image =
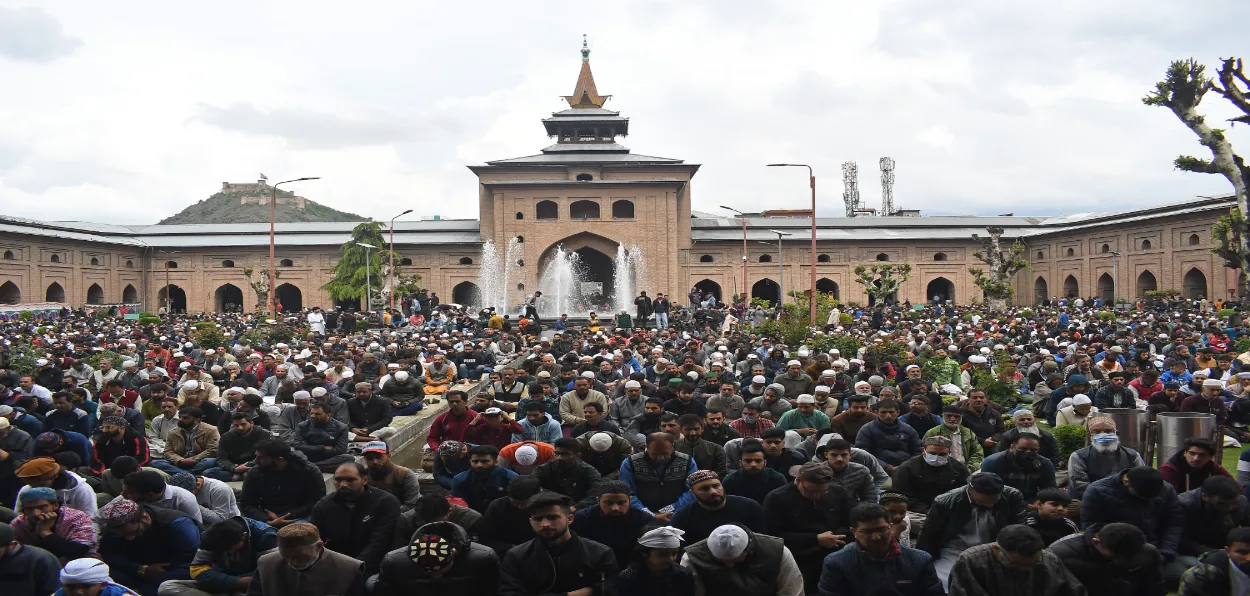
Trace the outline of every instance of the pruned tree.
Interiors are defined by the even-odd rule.
[[[1167,108],[1198,137],[1199,143],[1211,151],[1210,159],[1182,154],[1174,160],[1174,166],[1181,171],[1222,175],[1233,187],[1237,207],[1219,219],[1212,229],[1212,240],[1217,246],[1210,251],[1225,260],[1225,266],[1241,270],[1238,281],[1239,293],[1243,300],[1247,297],[1247,265],[1250,261],[1250,236],[1247,232],[1247,216],[1250,212],[1246,185],[1250,172],[1241,156],[1237,155],[1224,129],[1210,126],[1198,108],[1207,92],[1212,91],[1223,97],[1244,115],[1228,120],[1232,123],[1250,123],[1250,100],[1246,96],[1250,81],[1244,73],[1242,60],[1238,58],[1222,58],[1217,80],[1206,76],[1204,65],[1192,58],[1172,62],[1163,79],[1142,100],[1147,105]]]
[[[854,268],[855,282],[864,286],[867,294],[877,303],[882,303],[898,293],[902,285],[911,277],[911,264],[875,264],[870,266],[864,265],[859,265]]]
[[[383,234],[380,222],[365,222],[356,226],[352,231],[350,239],[341,246],[341,257],[333,269],[334,277],[322,287],[333,300],[359,300],[365,296],[367,281],[372,289],[373,304],[366,306],[370,311],[380,303],[389,270],[390,254],[386,249],[387,244]],[[393,259],[399,263],[403,259],[396,253]],[[377,248],[362,247],[358,243],[369,244]]]
[[[991,311],[1003,311],[1014,292],[1012,281],[1015,273],[1029,266],[1028,261],[1024,259],[1025,247],[1019,240],[1014,241],[1008,250],[1002,250],[1001,239],[1005,229],[998,227],[987,227],[988,237],[983,237],[973,233],[972,238],[981,242],[982,248],[973,252],[974,257],[988,266],[988,272],[980,267],[970,267],[969,271],[974,277],[974,284],[983,291],[986,299],[987,305]]]
[[[268,269],[262,269],[258,274],[254,268],[249,267],[242,270],[256,298],[255,312],[264,312],[268,307],[268,303],[270,291],[273,284],[271,282]],[[274,279],[280,278],[281,270],[274,270]]]

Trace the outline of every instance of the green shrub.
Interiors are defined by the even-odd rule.
[[[1218,316],[1222,318],[1226,318],[1231,316],[1237,312],[1233,309],[1229,309],[1225,308],[1227,309],[1222,309],[1218,311]]]
[[[208,328],[216,328],[218,324],[211,322],[203,321],[201,322],[197,322],[193,324],[193,328],[198,330]]]
[[[31,311],[20,311],[18,315],[19,320],[27,322],[32,321],[34,317],[34,313]]]
[[[1053,428],[1051,431],[1056,440],[1059,450],[1059,460],[1062,468],[1065,466],[1071,454],[1085,446],[1086,430],[1084,426],[1070,425],[1064,425]]]
[[[141,311],[138,313],[140,317],[153,317],[157,316],[155,313],[146,311]]]
[[[839,318],[839,322],[843,325],[849,325],[853,323],[853,318],[851,314],[845,312],[840,314]]]
[[[1102,311],[1097,313],[1097,317],[1100,321],[1107,322],[1113,321],[1115,318],[1115,313],[1108,311]]]
[[[369,329],[371,324],[368,320],[358,319],[356,322],[356,326],[357,330],[364,331]]]
[[[107,309],[100,309],[92,312],[92,318],[98,320],[104,320],[110,317],[109,313]]]
[[[1242,337],[1235,341],[1233,345],[1234,349],[1237,353],[1244,353],[1250,350],[1250,337]]]
[[[110,360],[113,364],[114,368],[120,369],[122,363],[127,358],[116,352],[110,351],[103,351],[94,354],[87,359],[88,364],[93,368],[99,370],[99,365],[101,360],[106,359]]]
[[[1026,318],[1031,317],[1033,313],[1032,309],[1026,309],[1028,308],[1021,310],[1021,316]]]
[[[208,327],[200,327],[197,323],[197,329],[192,335],[198,345],[202,348],[211,348],[225,345],[226,341],[226,337],[215,325],[210,323]]]
[[[296,334],[296,329],[287,325],[279,323],[268,327],[264,329],[265,338],[271,346],[280,343],[290,343]]]
[[[941,398],[944,405],[952,405],[958,402],[962,397],[958,395],[942,395]]]
[[[156,316],[145,316],[141,314],[138,320],[139,324],[144,325],[148,325],[157,324],[161,323],[161,319]]]

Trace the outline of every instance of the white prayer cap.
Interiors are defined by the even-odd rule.
[[[752,377],[751,382],[754,384],[760,384],[766,382],[766,378],[762,375],[756,375]]]
[[[822,385],[814,387],[814,393],[830,393],[831,391],[830,387]]]
[[[603,452],[610,448],[613,442],[611,436],[607,433],[603,432],[599,432],[592,435],[588,441],[589,445],[594,451],[602,453]]]
[[[520,465],[527,466],[533,465],[537,461],[538,455],[537,451],[532,445],[524,445],[516,450],[515,455],[516,460]]]
[[[814,404],[815,402],[814,396],[810,394],[801,394],[796,398],[796,403],[801,404]]]
[[[637,541],[639,545],[650,548],[673,549],[679,548],[683,539],[684,531],[680,529],[670,526],[662,526],[649,531],[643,534]]]
[[[126,360],[122,362],[122,366],[123,368],[127,368],[136,367],[137,365],[135,361],[131,360]]]
[[[112,584],[113,580],[109,577],[110,571],[109,566],[101,560],[92,558],[81,558],[69,561],[60,572],[60,581],[62,585],[79,585]]]
[[[401,383],[406,382],[409,378],[409,374],[407,371],[399,370],[393,374],[395,380]]]
[[[1091,400],[1087,395],[1083,394],[1078,394],[1073,397],[1073,406],[1087,405],[1092,404]]]
[[[584,371],[580,376],[584,378],[590,379],[593,380],[596,374],[592,371]]]
[[[625,383],[625,389],[641,388],[641,382],[634,380],[630,380]]]
[[[821,376],[836,376],[837,372],[835,370],[831,369],[826,369],[822,371]]]
[[[311,400],[311,394],[307,391],[301,391],[303,390],[294,392],[293,396],[293,400],[299,401],[300,400]]]
[[[986,355],[991,353],[991,352],[990,348],[986,347],[981,347],[979,351],[980,351],[981,354]]]
[[[323,387],[316,387],[311,390],[310,395],[313,397],[321,397],[327,394],[327,390]]]
[[[190,362],[183,362],[179,364],[179,369],[182,370],[186,370],[190,368],[191,364]]]
[[[397,363],[388,363],[387,367],[388,369],[397,370],[399,369],[399,364]]]
[[[193,391],[198,390],[199,386],[199,382],[196,380],[189,380],[183,383],[183,388],[188,389],[186,390]]]
[[[178,358],[183,357],[184,353],[180,351],[178,351],[173,353],[173,357]]]
[[[749,537],[747,533],[742,527],[735,525],[724,525],[715,529],[708,537],[706,544],[712,555],[723,561],[733,560],[742,554],[749,545]]]
[[[801,366],[801,362],[798,360],[789,360],[786,365],[787,367],[794,366]]]
[[[1209,379],[1204,380],[1202,386],[1205,387],[1218,387],[1222,388],[1224,386],[1223,382],[1218,379]]]
[[[44,366],[48,364],[50,362],[46,359],[40,358],[35,361],[36,366]]]
[[[984,357],[979,355],[973,355],[968,358],[968,362],[974,364],[984,364],[989,361]]]

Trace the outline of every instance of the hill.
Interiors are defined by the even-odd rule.
[[[270,218],[269,199],[273,189],[262,181],[257,183],[223,183],[222,190],[184,209],[178,213],[159,222],[159,224],[196,224],[259,223],[268,222]],[[278,189],[275,220],[280,223],[343,221],[366,221],[365,217],[337,210],[298,196],[291,192]]]

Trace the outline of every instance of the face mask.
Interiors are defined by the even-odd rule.
[[[1022,463],[1028,463],[1037,460],[1038,456],[1037,452],[1019,452],[1014,454],[1016,460]]]
[[[924,462],[929,465],[935,467],[941,467],[946,465],[949,460],[949,456],[942,456],[928,453],[924,453],[923,458]]]
[[[1118,442],[1118,435],[1114,433],[1097,433],[1092,436],[1091,442],[1095,445],[1105,447],[1117,444]]]

